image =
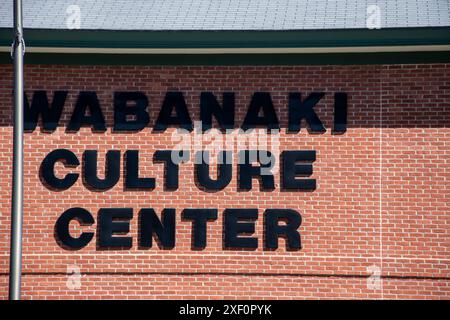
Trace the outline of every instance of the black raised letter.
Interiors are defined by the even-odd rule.
[[[144,129],[149,122],[149,115],[146,110],[148,105],[148,98],[143,92],[114,92],[114,131],[138,131]],[[127,105],[127,101],[133,101],[134,105]],[[127,116],[134,116],[133,120],[127,119]]]
[[[245,233],[246,235],[255,233],[255,225],[254,221],[258,219],[258,209],[226,209],[224,212],[224,248],[258,248],[258,239],[254,237],[239,237],[239,234]],[[243,222],[240,220],[250,220],[250,222]]]
[[[264,223],[265,227],[264,240],[264,246],[268,249],[278,249],[278,239],[280,236],[284,236],[286,240],[286,244],[289,249],[301,249],[301,241],[300,234],[297,230],[301,224],[301,215],[297,211],[288,209],[267,209],[264,213]],[[279,225],[280,220],[286,223],[283,225]]]
[[[63,163],[65,167],[77,167],[80,163],[77,157],[74,153],[69,150],[65,149],[58,149],[49,153],[44,159],[41,165],[41,169],[40,169],[42,178],[49,186],[59,190],[65,190],[69,188],[78,180],[79,174],[75,173],[71,173],[67,174],[64,178],[57,178],[54,173],[54,169],[55,163],[59,161]]]
[[[334,94],[334,125],[333,132],[339,133],[343,133],[346,132],[347,126],[347,94],[345,93],[339,92]]]
[[[268,151],[262,150],[244,150],[239,152],[238,156],[239,160],[238,168],[239,174],[239,188],[243,190],[252,190],[252,177],[259,177],[261,182],[261,186],[263,190],[275,190],[274,176],[270,171],[275,163],[275,159],[272,154]],[[256,167],[252,166],[252,162],[256,161],[260,163],[260,166]]]
[[[316,159],[316,154],[315,150],[308,150],[304,151],[282,151],[282,188],[290,190],[312,190],[316,189],[316,179],[296,179],[296,176],[300,175],[305,176],[309,176],[313,173],[313,169],[312,164],[298,164],[295,162],[314,162]]]
[[[172,152],[177,153],[177,158],[181,159],[189,156],[189,151],[177,150],[169,151],[171,150],[157,150],[154,154],[154,162],[165,162],[165,174],[164,187],[169,190],[177,190],[179,185],[179,162],[175,161],[172,156]]]
[[[85,182],[90,186],[96,189],[102,190],[106,190],[112,188],[119,181],[120,175],[120,151],[115,150],[111,150],[106,153],[105,174],[105,179],[99,179],[97,175],[97,154],[98,154],[96,150],[86,150],[83,155],[84,159],[83,164],[83,174]]]
[[[175,209],[163,209],[161,216],[162,223],[152,208],[148,208],[140,210],[140,219],[139,246],[145,248],[152,248],[152,238],[154,233],[156,234],[163,249],[172,249],[175,245],[175,226],[176,222]]]
[[[202,125],[202,131],[208,130],[212,128],[212,115],[214,115],[219,125],[222,130],[233,129],[234,127],[235,98],[234,93],[230,92],[223,92],[223,108],[221,108],[218,102],[213,93],[209,92],[202,92],[200,98],[200,118]]]
[[[255,92],[252,97],[246,116],[241,127],[244,130],[255,128],[260,126],[264,126],[270,129],[280,129],[279,123],[273,104],[270,93],[266,92]],[[259,116],[262,107],[263,116]]]
[[[219,161],[218,168],[217,180],[211,179],[209,173],[209,151],[200,151],[196,153],[195,172],[197,181],[199,185],[209,190],[221,190],[225,188],[230,182],[232,178],[232,163],[231,165],[232,153],[229,151],[221,151],[219,158],[222,161]]]
[[[105,122],[100,106],[97,96],[95,92],[82,91],[80,92],[71,118],[67,128],[68,131],[78,131],[81,126],[91,126],[93,130],[98,131],[106,131],[106,127]],[[86,115],[87,106],[89,107],[90,115]]]
[[[193,125],[189,115],[185,100],[181,92],[167,92],[154,128],[155,131],[164,131],[170,126],[178,126],[185,129],[189,131],[193,131]],[[171,116],[173,109],[176,113],[176,116]]]
[[[301,93],[289,93],[289,123],[288,130],[294,132],[300,131],[301,127],[301,123],[302,119],[305,119],[313,133],[324,133],[326,130],[313,108],[326,93],[320,92],[312,92],[302,103],[301,98]]]
[[[94,224],[94,219],[90,213],[90,212],[82,208],[77,207],[66,210],[58,219],[55,225],[56,238],[61,244],[63,248],[74,249],[76,250],[85,247],[92,239],[95,233],[91,232],[82,232],[78,238],[75,238],[70,235],[69,229],[69,225],[72,220],[78,221],[81,226],[89,226]]]
[[[32,131],[36,128],[39,116],[41,113],[43,129],[46,131],[53,131],[57,128],[68,93],[67,91],[55,91],[52,103],[50,109],[46,91],[34,91],[31,106],[30,108],[26,94],[24,94],[24,131]]]
[[[125,152],[125,187],[132,189],[155,189],[155,178],[139,178],[139,150],[129,150]]]
[[[186,220],[192,220],[192,246],[197,249],[205,249],[207,242],[207,220],[211,221],[216,220],[218,216],[217,209],[184,209],[182,213],[182,218]]]
[[[102,248],[131,248],[132,244],[132,238],[123,236],[112,236],[116,233],[123,234],[129,233],[130,221],[133,216],[133,208],[109,208],[107,209],[100,209],[98,213],[98,246]]]

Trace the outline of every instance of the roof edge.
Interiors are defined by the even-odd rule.
[[[385,65],[392,64],[437,64],[450,64],[450,56],[449,51],[435,51],[431,52],[392,52],[370,53],[328,53],[306,54],[151,54],[129,54],[125,55],[113,54],[72,54],[50,53],[26,53],[25,58],[25,64],[56,65],[123,65],[164,66],[245,66],[281,66],[304,65],[354,65],[381,64]],[[0,52],[0,64],[13,64],[9,53]]]
[[[282,30],[278,31],[258,30],[234,30],[206,31],[202,30],[162,31],[137,30],[133,31],[91,30],[25,29],[24,36],[28,48],[40,47],[61,48],[135,48],[140,49],[175,48],[295,48],[362,47],[436,45],[450,45],[450,27],[421,27],[415,28],[360,29],[306,30]],[[0,28],[0,46],[10,46],[12,38],[12,28]]]

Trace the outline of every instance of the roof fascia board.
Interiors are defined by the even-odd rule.
[[[24,36],[28,47],[79,48],[122,48],[127,49],[134,48],[138,49],[175,48],[301,48],[354,47],[407,46],[434,45],[450,45],[450,27],[426,27],[418,28],[376,29],[375,30],[361,29],[307,30],[275,31],[140,31],[86,30],[63,30],[25,29]],[[12,28],[0,28],[0,46],[10,46],[12,37]]]
[[[42,53],[87,54],[120,54],[124,55],[133,54],[287,54],[300,53],[304,54],[321,53],[360,53],[393,52],[406,52],[441,51],[450,51],[450,45],[421,45],[411,46],[377,46],[355,47],[340,47],[296,48],[101,48],[49,47],[32,47],[27,50],[28,53]],[[4,46],[0,46],[0,52],[10,52],[10,47]]]
[[[227,66],[240,65],[353,65],[376,64],[387,64],[450,63],[450,55],[448,51],[437,51],[433,52],[393,52],[371,53],[328,53],[306,54],[168,54],[141,55],[135,54],[122,55],[114,54],[72,54],[50,53],[26,53],[25,58],[25,64],[76,65],[136,65],[159,66],[193,66],[222,65]],[[0,64],[11,64],[12,60],[8,52],[0,52]]]

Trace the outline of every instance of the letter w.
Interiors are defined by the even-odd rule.
[[[50,109],[46,91],[35,91],[33,95],[31,107],[30,106],[26,94],[24,94],[24,130],[29,131],[34,131],[37,125],[40,113],[42,118],[42,128],[46,131],[53,131],[57,128],[68,93],[67,91],[55,91],[52,103]]]

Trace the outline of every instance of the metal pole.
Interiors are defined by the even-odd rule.
[[[20,300],[21,278],[22,256],[22,233],[23,211],[23,117],[24,95],[23,64],[24,43],[23,38],[22,15],[22,0],[14,0],[14,39],[12,53],[14,61],[14,122],[13,145],[13,177],[12,204],[11,227],[10,267],[9,280],[9,299],[14,300]]]

